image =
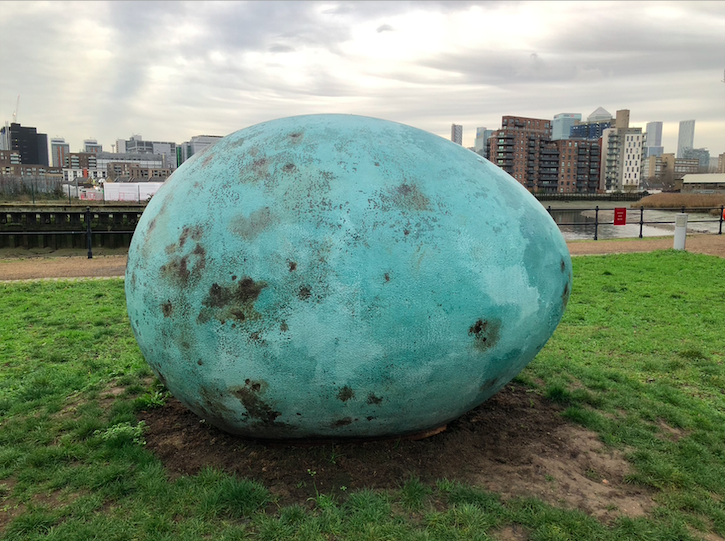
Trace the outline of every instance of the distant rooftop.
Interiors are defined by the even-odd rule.
[[[587,121],[590,122],[599,122],[612,120],[613,116],[607,111],[603,107],[598,107],[595,111],[588,116]]]
[[[93,154],[99,159],[114,160],[120,160],[125,159],[146,161],[151,160],[162,160],[163,156],[159,154],[141,153],[123,153],[101,152]]]

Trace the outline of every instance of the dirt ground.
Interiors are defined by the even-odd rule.
[[[0,251],[0,281],[38,279],[98,278],[119,277],[125,275],[126,255],[122,253],[98,254],[89,260],[83,251],[49,252],[34,253],[25,251]],[[586,255],[599,255],[611,253],[646,252],[673,248],[673,237],[648,239],[588,240],[567,243],[571,256]],[[702,234],[687,236],[686,243],[686,251],[725,257],[725,235]]]
[[[429,482],[444,478],[470,483],[498,493],[504,497],[535,496],[555,505],[579,509],[606,522],[622,515],[634,517],[646,514],[654,507],[650,490],[624,482],[631,468],[621,452],[606,448],[595,434],[569,423],[560,415],[562,408],[546,399],[534,390],[512,383],[488,401],[447,426],[443,432],[420,440],[400,439],[386,441],[307,445],[294,445],[253,441],[229,435],[203,422],[172,397],[164,407],[141,412],[139,418],[148,424],[147,447],[161,459],[172,476],[193,474],[208,465],[260,481],[279,497],[282,505],[294,504],[311,505],[310,500],[318,493],[333,494],[344,500],[346,491],[367,488],[397,489],[412,475]],[[0,259],[0,280],[91,278],[123,276],[126,262],[125,255],[97,256],[90,260],[79,255],[59,257],[43,256]],[[572,255],[639,252],[673,248],[671,238],[576,242],[567,244]],[[688,251],[725,257],[725,235],[695,235],[687,238],[686,247]],[[660,426],[660,438],[676,438],[681,435],[670,427]]]
[[[203,422],[173,398],[164,407],[143,412],[138,416],[148,424],[147,447],[161,459],[172,476],[195,474],[205,466],[211,466],[261,482],[280,498],[282,505],[299,504],[308,506],[318,491],[344,499],[346,490],[371,489],[397,489],[413,475],[424,482],[446,479],[470,483],[501,494],[505,497],[537,496],[555,505],[578,509],[606,521],[621,515],[634,517],[644,515],[653,505],[649,490],[623,482],[630,468],[620,452],[605,448],[596,435],[565,421],[560,414],[562,409],[531,389],[512,383],[485,403],[448,425],[445,431],[425,439],[296,445],[264,443],[229,435]],[[663,432],[663,437],[671,437],[669,432]]]

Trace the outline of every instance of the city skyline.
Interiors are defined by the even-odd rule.
[[[0,122],[12,121],[19,94],[18,123],[35,127],[50,138],[63,137],[75,152],[91,137],[110,150],[114,142],[140,133],[144,139],[181,143],[196,135],[225,135],[254,124],[285,116],[321,113],[359,114],[405,123],[449,139],[451,122],[463,125],[463,146],[473,147],[477,126],[499,127],[502,116],[515,115],[547,119],[568,111],[586,117],[597,108],[631,110],[631,125],[644,128],[648,122],[663,121],[662,144],[667,152],[675,152],[680,120],[697,119],[694,147],[709,149],[712,156],[725,151],[725,117],[722,51],[725,46],[725,4],[720,2],[650,3],[369,2],[127,3],[5,2],[0,13],[0,50],[3,54],[3,84],[0,90]]]

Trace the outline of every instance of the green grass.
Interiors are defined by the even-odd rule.
[[[563,322],[539,356],[517,378],[565,407],[564,417],[596,432],[607,446],[623,451],[633,467],[627,482],[650,487],[657,507],[646,517],[604,524],[578,511],[562,509],[533,498],[504,499],[480,488],[442,479],[432,485],[410,476],[389,490],[345,490],[334,495],[320,493],[304,506],[292,505],[255,482],[207,467],[197,475],[170,479],[162,464],[144,447],[146,427],[136,419],[135,411],[162,406],[169,394],[153,378],[136,345],[127,320],[122,281],[0,283],[0,489],[0,511],[10,517],[1,535],[10,540],[69,540],[326,539],[378,540],[495,539],[506,527],[520,527],[530,540],[690,540],[709,532],[725,536],[725,260],[682,252],[666,252],[574,258],[574,289]],[[339,458],[333,450],[329,459],[332,464]]]

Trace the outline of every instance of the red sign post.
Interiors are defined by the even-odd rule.
[[[614,221],[613,225],[626,225],[626,208],[614,208]]]

